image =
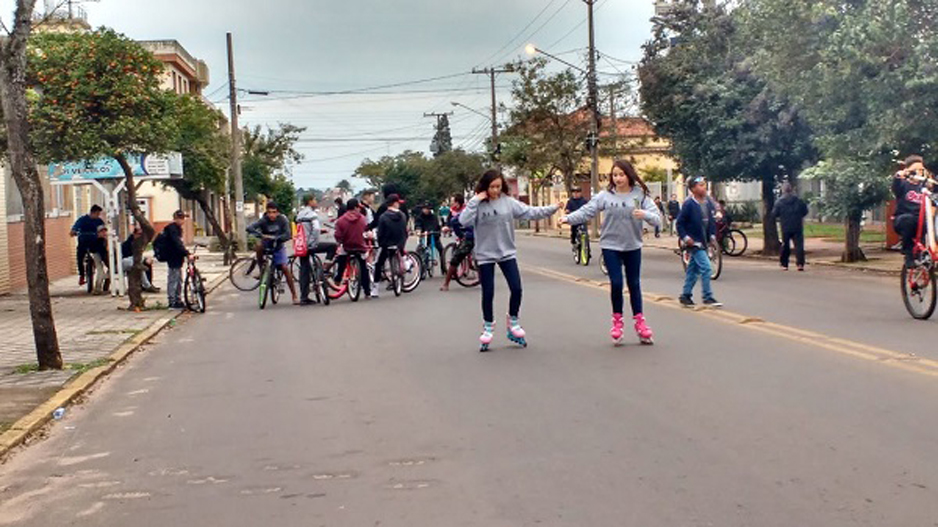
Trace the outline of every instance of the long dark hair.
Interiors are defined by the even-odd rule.
[[[614,168],[617,167],[625,173],[629,181],[630,187],[640,186],[643,190],[645,197],[650,196],[650,190],[642,179],[638,174],[633,165],[629,162],[625,160],[618,160],[614,162]],[[616,187],[612,174],[614,169],[610,171],[608,190],[611,192],[614,192]]]
[[[475,193],[477,194],[488,191],[488,189],[493,182],[498,179],[502,179],[502,194],[508,193],[507,182],[501,172],[493,169],[484,173],[478,182],[475,188]]]

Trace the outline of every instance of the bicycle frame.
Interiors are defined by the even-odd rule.
[[[916,256],[927,251],[933,263],[938,255],[938,243],[935,236],[935,206],[932,198],[934,193],[925,187],[922,193],[922,204],[919,215],[915,245],[913,251]],[[926,180],[936,185],[938,183],[931,179]],[[922,242],[926,239],[926,243]]]

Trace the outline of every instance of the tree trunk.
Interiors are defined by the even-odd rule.
[[[763,256],[776,256],[780,254],[781,243],[779,237],[776,219],[772,214],[775,203],[775,176],[767,176],[762,179],[763,229],[763,233],[764,245],[762,253]]]
[[[863,251],[860,245],[860,241],[862,214],[850,214],[845,221],[845,230],[846,234],[845,241],[845,249],[842,258],[842,262],[848,263],[853,262],[858,262],[867,260]]]
[[[114,156],[124,171],[126,184],[127,198],[127,206],[131,213],[135,222],[142,229],[142,236],[134,240],[132,244],[134,263],[127,277],[129,309],[133,311],[138,312],[145,308],[145,301],[142,288],[142,277],[145,271],[143,263],[143,254],[147,246],[155,236],[155,230],[143,213],[136,200],[136,188],[132,169],[123,153]]]
[[[62,369],[63,363],[58,343],[49,290],[50,284],[45,246],[46,240],[44,199],[40,177],[34,157],[29,146],[29,128],[26,95],[26,42],[31,30],[31,17],[36,0],[18,0],[12,33],[0,42],[0,99],[7,136],[10,170],[22,198],[24,209],[24,235],[25,257],[30,264],[26,266],[28,293],[34,340],[39,370]]]
[[[230,240],[229,236],[225,232],[218,219],[213,208],[206,198],[203,192],[195,197],[195,201],[198,203],[205,214],[208,221],[210,223],[215,234],[218,238],[223,251],[227,256]]]

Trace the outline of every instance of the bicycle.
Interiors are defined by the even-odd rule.
[[[480,281],[478,266],[471,251],[469,252],[457,268],[454,278],[460,285],[467,288],[471,288],[479,285]],[[447,262],[452,262],[453,256],[459,245],[463,243],[463,239],[457,239],[457,241],[449,243],[444,249],[443,260]]]
[[[191,256],[187,261],[187,266],[184,284],[184,300],[188,310],[201,313],[205,313],[207,305],[206,302],[206,293],[204,279],[201,275],[196,266],[196,261],[198,258],[195,253],[198,247],[208,247],[202,244],[196,244]]]
[[[88,294],[92,294],[94,291],[94,277],[96,270],[96,264],[94,258],[93,252],[89,250],[84,254],[83,264],[85,272],[86,282],[86,289]],[[110,289],[110,277],[108,272],[105,277],[102,287],[102,293],[107,293]]]
[[[276,266],[273,261],[274,255],[279,249],[282,243],[275,243],[273,244],[265,244],[263,259],[261,263],[261,272],[259,284],[259,306],[261,310],[265,309],[268,299],[274,304],[278,304],[280,296],[284,293],[284,273],[280,266]]]
[[[739,257],[743,255],[748,248],[748,238],[745,233],[738,229],[731,228],[731,225],[719,222],[717,232],[717,239],[723,253],[732,257]]]
[[[711,243],[707,245],[707,251],[711,266],[711,280],[717,280],[721,276],[723,263],[722,258],[723,252],[715,244]],[[683,241],[679,241],[679,248],[674,251],[681,257],[682,263],[685,273],[691,258],[691,254],[693,250],[701,250],[703,249],[698,247],[694,249],[690,247],[686,247]]]
[[[574,260],[577,265],[588,266],[591,260],[591,253],[590,240],[588,230],[585,226],[579,225],[572,228],[578,229],[573,246]]]
[[[317,254],[311,254],[311,266],[310,287],[314,294],[316,301],[325,306],[331,305],[331,298],[328,293],[328,287],[324,267],[322,261]]]
[[[345,270],[341,279],[341,284],[337,284],[326,282],[329,290],[327,293],[331,300],[337,300],[347,294],[352,302],[357,302],[360,298],[362,290],[362,286],[361,281],[362,271],[359,258],[349,254],[348,260]],[[367,273],[367,263],[365,271]]]
[[[421,233],[418,247],[416,251],[422,263],[422,278],[432,278],[434,274],[434,269],[439,263],[438,258],[443,255],[437,255],[436,241],[440,233],[432,232],[430,233]]]
[[[904,304],[910,315],[917,320],[927,320],[934,314],[938,295],[935,280],[935,262],[938,262],[938,245],[935,218],[937,196],[927,187],[923,189],[915,243],[913,250],[913,266],[909,267],[904,261],[901,274],[901,288]],[[917,181],[925,182],[933,186],[938,186],[938,181],[929,177],[917,176],[912,178]]]

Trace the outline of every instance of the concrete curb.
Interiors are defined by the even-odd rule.
[[[810,265],[841,269],[856,272],[861,272],[886,276],[897,277],[901,275],[901,269],[884,269],[860,265],[837,262],[818,260],[807,262]],[[567,236],[563,234],[523,232],[521,234],[532,237],[567,239]],[[747,253],[740,257],[749,259],[765,261],[777,261],[778,257],[773,257],[763,256],[757,253]],[[645,241],[644,246],[648,248],[661,250],[672,251],[677,247],[666,246],[653,242]]]
[[[108,364],[87,371],[69,382],[47,400],[12,425],[10,429],[0,435],[0,462],[3,462],[13,449],[25,443],[31,436],[42,428],[50,421],[55,410],[68,405],[91,388],[100,380],[108,375],[141,347],[148,342],[185,311],[170,313],[154,322],[147,328],[124,343],[108,357]],[[224,272],[207,284],[207,294],[212,293],[228,279],[228,273]]]

